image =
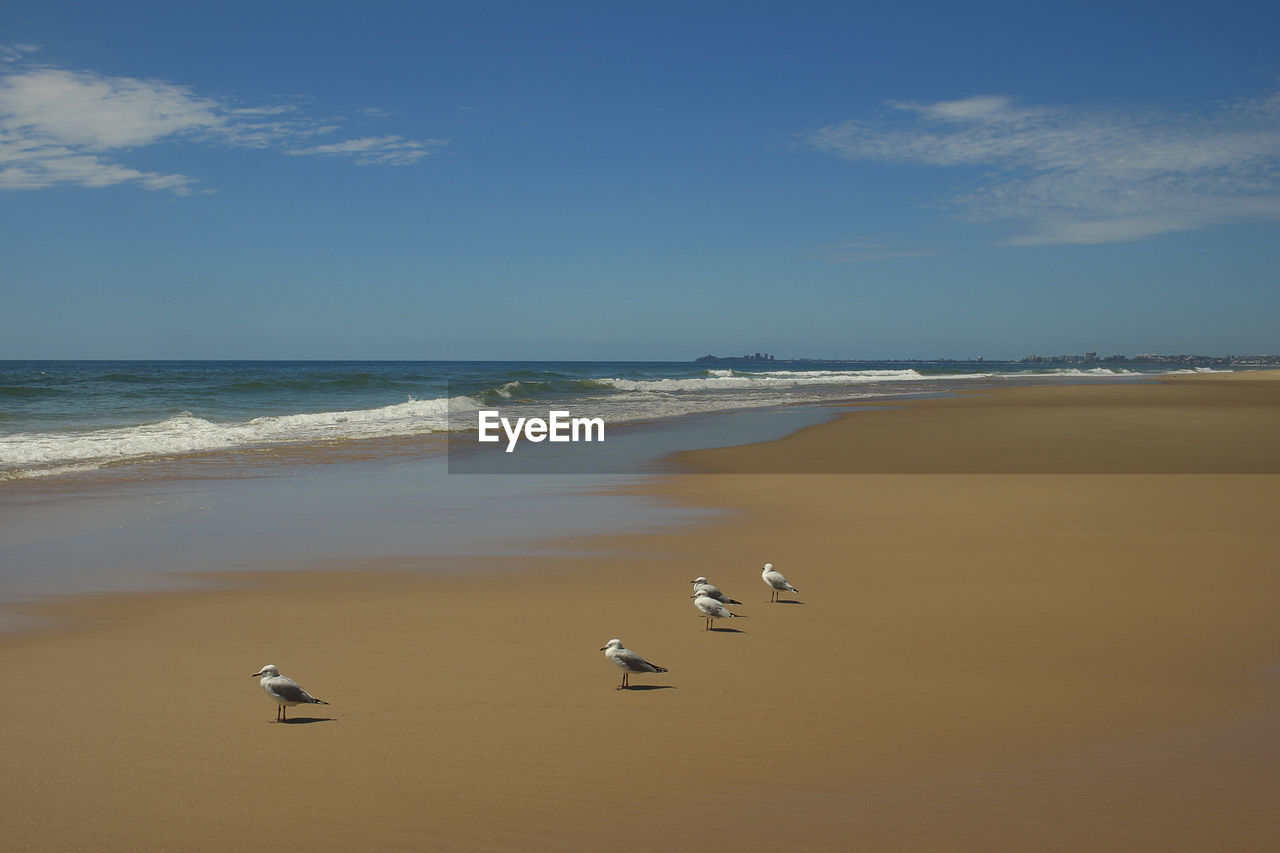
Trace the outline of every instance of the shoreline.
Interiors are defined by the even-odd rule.
[[[139,477],[23,483],[0,495],[0,633],[29,624],[10,614],[24,602],[50,596],[123,592],[189,586],[196,574],[306,568],[318,562],[373,560],[409,554],[483,559],[518,553],[544,554],[581,548],[554,544],[598,530],[664,529],[697,517],[696,511],[670,509],[632,485],[672,470],[667,458],[677,448],[733,445],[783,436],[801,426],[834,418],[835,410],[824,407],[793,407],[689,416],[669,422],[634,427],[589,453],[585,465],[570,458],[538,455],[509,464],[501,453],[491,476],[456,476],[452,461],[443,456],[397,456],[357,460],[353,454],[304,462],[299,456],[288,469],[266,469],[249,476],[241,468],[146,479]]]
[[[785,439],[754,444],[750,449],[727,447],[676,456],[689,473],[819,474],[906,473],[971,474],[1280,473],[1280,383],[1280,371],[1253,371],[1229,374],[1168,376],[1143,383],[995,388],[943,397],[848,405],[844,418],[857,418],[855,440],[846,441],[843,433],[805,427]],[[1001,407],[1001,419],[989,418],[992,405]],[[903,409],[912,413],[910,420],[897,416]],[[1126,418],[1112,417],[1123,408]]]
[[[944,363],[903,370],[900,363],[858,362],[853,370],[710,370],[683,363],[551,362],[315,362],[243,362],[59,362],[48,371],[10,370],[6,429],[0,437],[0,484],[54,479],[88,483],[196,477],[243,477],[274,473],[319,461],[337,462],[430,455],[456,434],[451,427],[474,417],[471,407],[512,406],[516,415],[545,413],[544,405],[586,410],[623,430],[678,419],[682,415],[783,408],[799,403],[838,403],[845,399],[945,391],[991,383],[1120,382],[1181,371],[1061,367],[1034,368],[993,362],[986,371],[942,370]],[[557,465],[581,461],[573,454],[555,461]],[[283,393],[289,402],[278,405],[274,391]],[[120,408],[120,395],[133,401]]]
[[[0,637],[4,753],[18,769],[0,783],[0,836],[19,849],[231,849],[283,830],[297,843],[324,849],[688,849],[705,846],[708,820],[722,845],[755,849],[898,850],[1269,850],[1280,841],[1270,794],[1280,739],[1272,730],[1280,694],[1271,606],[1280,590],[1271,517],[1280,486],[1268,447],[1203,441],[1205,423],[1231,437],[1269,428],[1277,408],[1277,375],[1243,383],[1195,377],[1152,385],[1018,389],[849,414],[776,441],[680,456],[681,464],[771,470],[785,452],[791,473],[665,475],[630,487],[676,506],[715,510],[686,528],[570,537],[590,556],[483,557],[483,571],[416,572],[418,556],[384,558],[324,571],[233,575],[230,587],[79,598],[46,605],[64,618],[49,630]],[[1110,473],[1016,472],[1026,461],[1001,425],[1037,418],[1061,462],[1081,452],[1063,408],[1122,429],[1094,435],[1087,466]],[[331,704],[280,727],[248,674],[270,662]],[[923,436],[994,470],[862,472],[867,456],[832,449],[878,442],[886,460],[912,461]],[[745,618],[706,633],[688,598],[690,578],[704,574],[741,602]],[[634,677],[628,692],[598,649],[611,636],[671,671]],[[1135,461],[1128,436],[1177,412],[1199,414],[1190,424],[1174,424]],[[772,606],[758,571],[771,559],[802,592]],[[1251,451],[1267,473],[1232,470]]]

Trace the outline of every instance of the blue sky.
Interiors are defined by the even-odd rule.
[[[0,8],[0,358],[690,359],[708,352],[856,358],[1006,357],[1063,352],[1280,353],[1280,14],[1273,3],[602,3],[598,2],[114,3],[8,0]]]

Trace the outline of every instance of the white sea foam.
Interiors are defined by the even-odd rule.
[[[479,403],[470,397],[448,399],[414,400],[375,409],[264,416],[241,422],[216,423],[186,413],[154,423],[70,433],[18,433],[0,437],[0,480],[54,475],[94,469],[108,463],[154,457],[163,457],[268,445],[359,439],[400,437],[447,431],[450,413],[478,410]]]
[[[885,369],[843,370],[706,370],[695,376],[661,378],[575,377],[524,382],[517,380],[496,382],[484,400],[470,396],[439,397],[365,409],[272,415],[237,421],[215,421],[186,413],[157,422],[100,429],[0,434],[0,480],[50,476],[89,470],[117,462],[293,444],[404,437],[477,428],[473,413],[492,404],[491,394],[500,399],[504,414],[546,417],[549,408],[573,410],[573,414],[603,418],[607,424],[648,422],[695,414],[796,404],[896,396],[924,392],[953,390],[973,382],[1114,379],[1152,374],[1106,366],[1030,369],[1016,373],[923,373],[908,366]],[[1167,373],[1224,372],[1206,368],[1161,371]]]
[[[713,394],[675,394],[659,392],[624,392],[593,400],[582,405],[594,416],[602,417],[608,424],[621,423],[652,422],[681,416],[799,404],[899,396],[890,392],[862,393],[845,389],[837,394],[816,389],[794,388],[783,394],[777,390],[759,389],[754,392],[745,391],[717,396]]]
[[[899,370],[829,371],[786,371],[740,372],[729,370],[710,371],[708,376],[684,378],[644,379],[602,378],[594,380],[602,385],[622,390],[649,392],[680,392],[723,391],[810,386],[834,386],[949,379],[971,379],[988,377],[992,374],[964,374],[949,376],[928,376],[911,369]]]
[[[1094,367],[1085,369],[1075,368],[1059,368],[1043,370],[1027,370],[1015,375],[1030,376],[1096,378],[1111,378],[1125,376],[1135,376],[1144,375],[1139,371],[1117,368]]]

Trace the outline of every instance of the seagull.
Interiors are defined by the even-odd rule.
[[[739,614],[732,612],[720,602],[701,592],[697,592],[693,596],[695,606],[706,618],[706,625],[705,630],[712,630],[713,619],[721,618],[744,618]]]
[[[703,594],[724,604],[733,605],[740,605],[742,602],[726,597],[719,588],[709,583],[705,577],[699,577],[690,582],[694,585],[694,592]]]
[[[780,591],[784,590],[794,592],[799,592],[796,588],[792,586],[782,574],[774,569],[772,563],[766,563],[763,567],[762,578],[765,583],[770,586],[772,591],[771,598],[771,602],[777,602]]]
[[[621,690],[629,687],[629,674],[634,673],[665,673],[667,669],[653,664],[647,661],[633,651],[622,646],[620,639],[615,638],[610,640],[601,649],[609,660],[623,670],[622,683],[617,689]]]
[[[267,664],[258,672],[251,675],[255,677],[261,677],[260,685],[265,694],[278,705],[276,722],[286,721],[286,706],[295,706],[299,704],[330,704],[312,696],[291,678],[281,676],[277,667],[272,664]]]

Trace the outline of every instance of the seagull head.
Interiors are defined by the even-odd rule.
[[[618,648],[622,645],[619,638],[615,638],[609,640],[604,647],[600,648],[602,652],[611,648]]]
[[[279,676],[279,670],[274,664],[267,664],[259,672],[252,674],[252,677],[275,677]]]
[[[764,564],[763,569],[765,571],[770,571],[774,569],[773,565],[770,561],[769,563]]]
[[[704,577],[698,577],[691,581],[691,583],[696,584],[703,584],[707,583],[707,579]]]

